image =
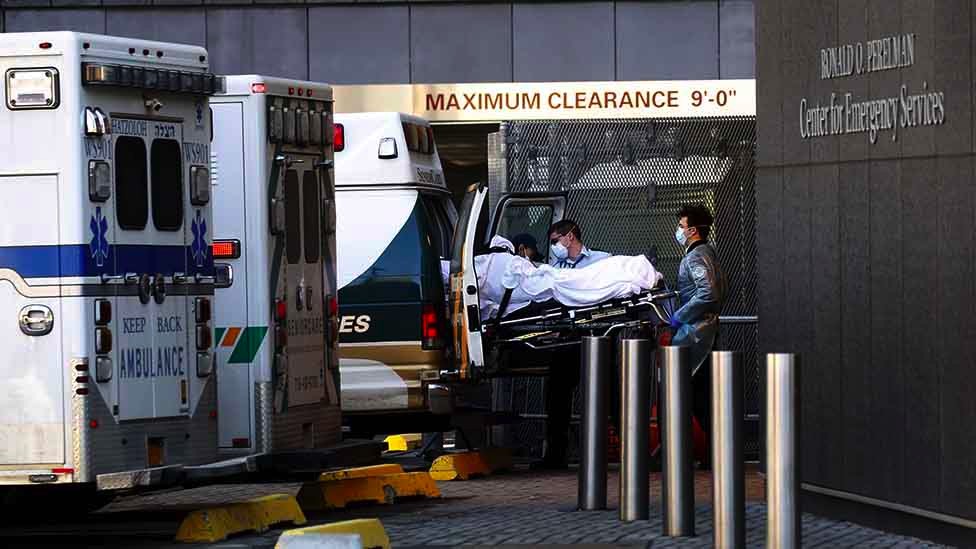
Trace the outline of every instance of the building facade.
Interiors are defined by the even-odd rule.
[[[212,71],[225,74],[257,73],[314,80],[336,84],[591,81],[752,78],[754,74],[754,17],[752,0],[537,2],[486,2],[311,0],[2,0],[0,31],[74,30],[202,45],[210,51]]]
[[[969,1],[860,0],[789,2],[762,0],[757,4],[757,182],[761,347],[765,350],[799,352],[802,358],[802,482],[811,505],[842,510],[855,519],[877,514],[895,529],[929,518],[940,532],[976,533],[976,375],[973,368],[976,295],[976,238],[974,170],[973,78],[976,65],[973,3]]]

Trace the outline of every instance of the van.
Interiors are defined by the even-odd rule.
[[[70,32],[0,33],[0,72],[5,106],[0,110],[0,186],[5,200],[0,204],[0,308],[7,319],[0,328],[1,372],[5,388],[0,399],[0,486],[79,485],[109,490],[144,486],[181,475],[186,466],[211,463],[217,458],[217,382],[213,374],[212,307],[214,276],[209,162],[212,131],[208,98],[219,89],[220,79],[208,71],[207,50],[194,46]]]
[[[421,118],[401,113],[336,114],[335,160],[338,267],[339,346],[342,408],[345,422],[355,430],[395,430],[391,418],[399,418],[416,430],[431,408],[429,381],[438,379],[448,360],[446,291],[442,276],[449,260],[457,214],[448,191],[430,124]]]
[[[336,299],[335,210],[333,176],[332,88],[326,84],[258,75],[226,75],[225,89],[211,100],[215,132],[212,157],[214,198],[214,257],[219,278],[214,311],[219,321],[215,328],[216,362],[219,379],[219,444],[222,455],[244,455],[321,448],[338,442],[341,437],[338,385]]]

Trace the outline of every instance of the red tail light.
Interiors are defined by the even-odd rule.
[[[279,322],[285,321],[287,317],[287,304],[285,300],[281,299],[277,299],[275,302],[275,320]]]
[[[422,310],[421,326],[422,328],[422,347],[425,349],[437,349],[442,347],[442,342],[440,336],[440,320],[438,316],[436,307],[432,304],[424,304]]]
[[[240,257],[240,242],[237,240],[215,240],[212,245],[212,252],[214,259],[235,259]]]
[[[341,152],[344,148],[344,128],[343,124],[339,123],[335,123],[334,126],[333,147],[335,152]]]
[[[333,317],[337,316],[338,312],[338,302],[336,296],[328,296],[328,313],[329,317]]]

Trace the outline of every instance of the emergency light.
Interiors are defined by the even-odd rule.
[[[221,78],[211,73],[194,72],[126,65],[95,63],[82,63],[82,85],[130,87],[142,89],[211,95],[221,91],[223,87]]]
[[[215,240],[212,245],[212,251],[214,259],[236,259],[240,257],[240,240]]]

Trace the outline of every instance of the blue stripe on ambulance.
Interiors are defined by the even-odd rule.
[[[124,274],[132,272],[171,275],[176,272],[213,275],[213,256],[208,249],[200,267],[191,246],[139,245],[111,245],[101,267],[93,257],[88,244],[72,245],[49,245],[0,247],[0,267],[16,271],[22,277],[77,277]]]

